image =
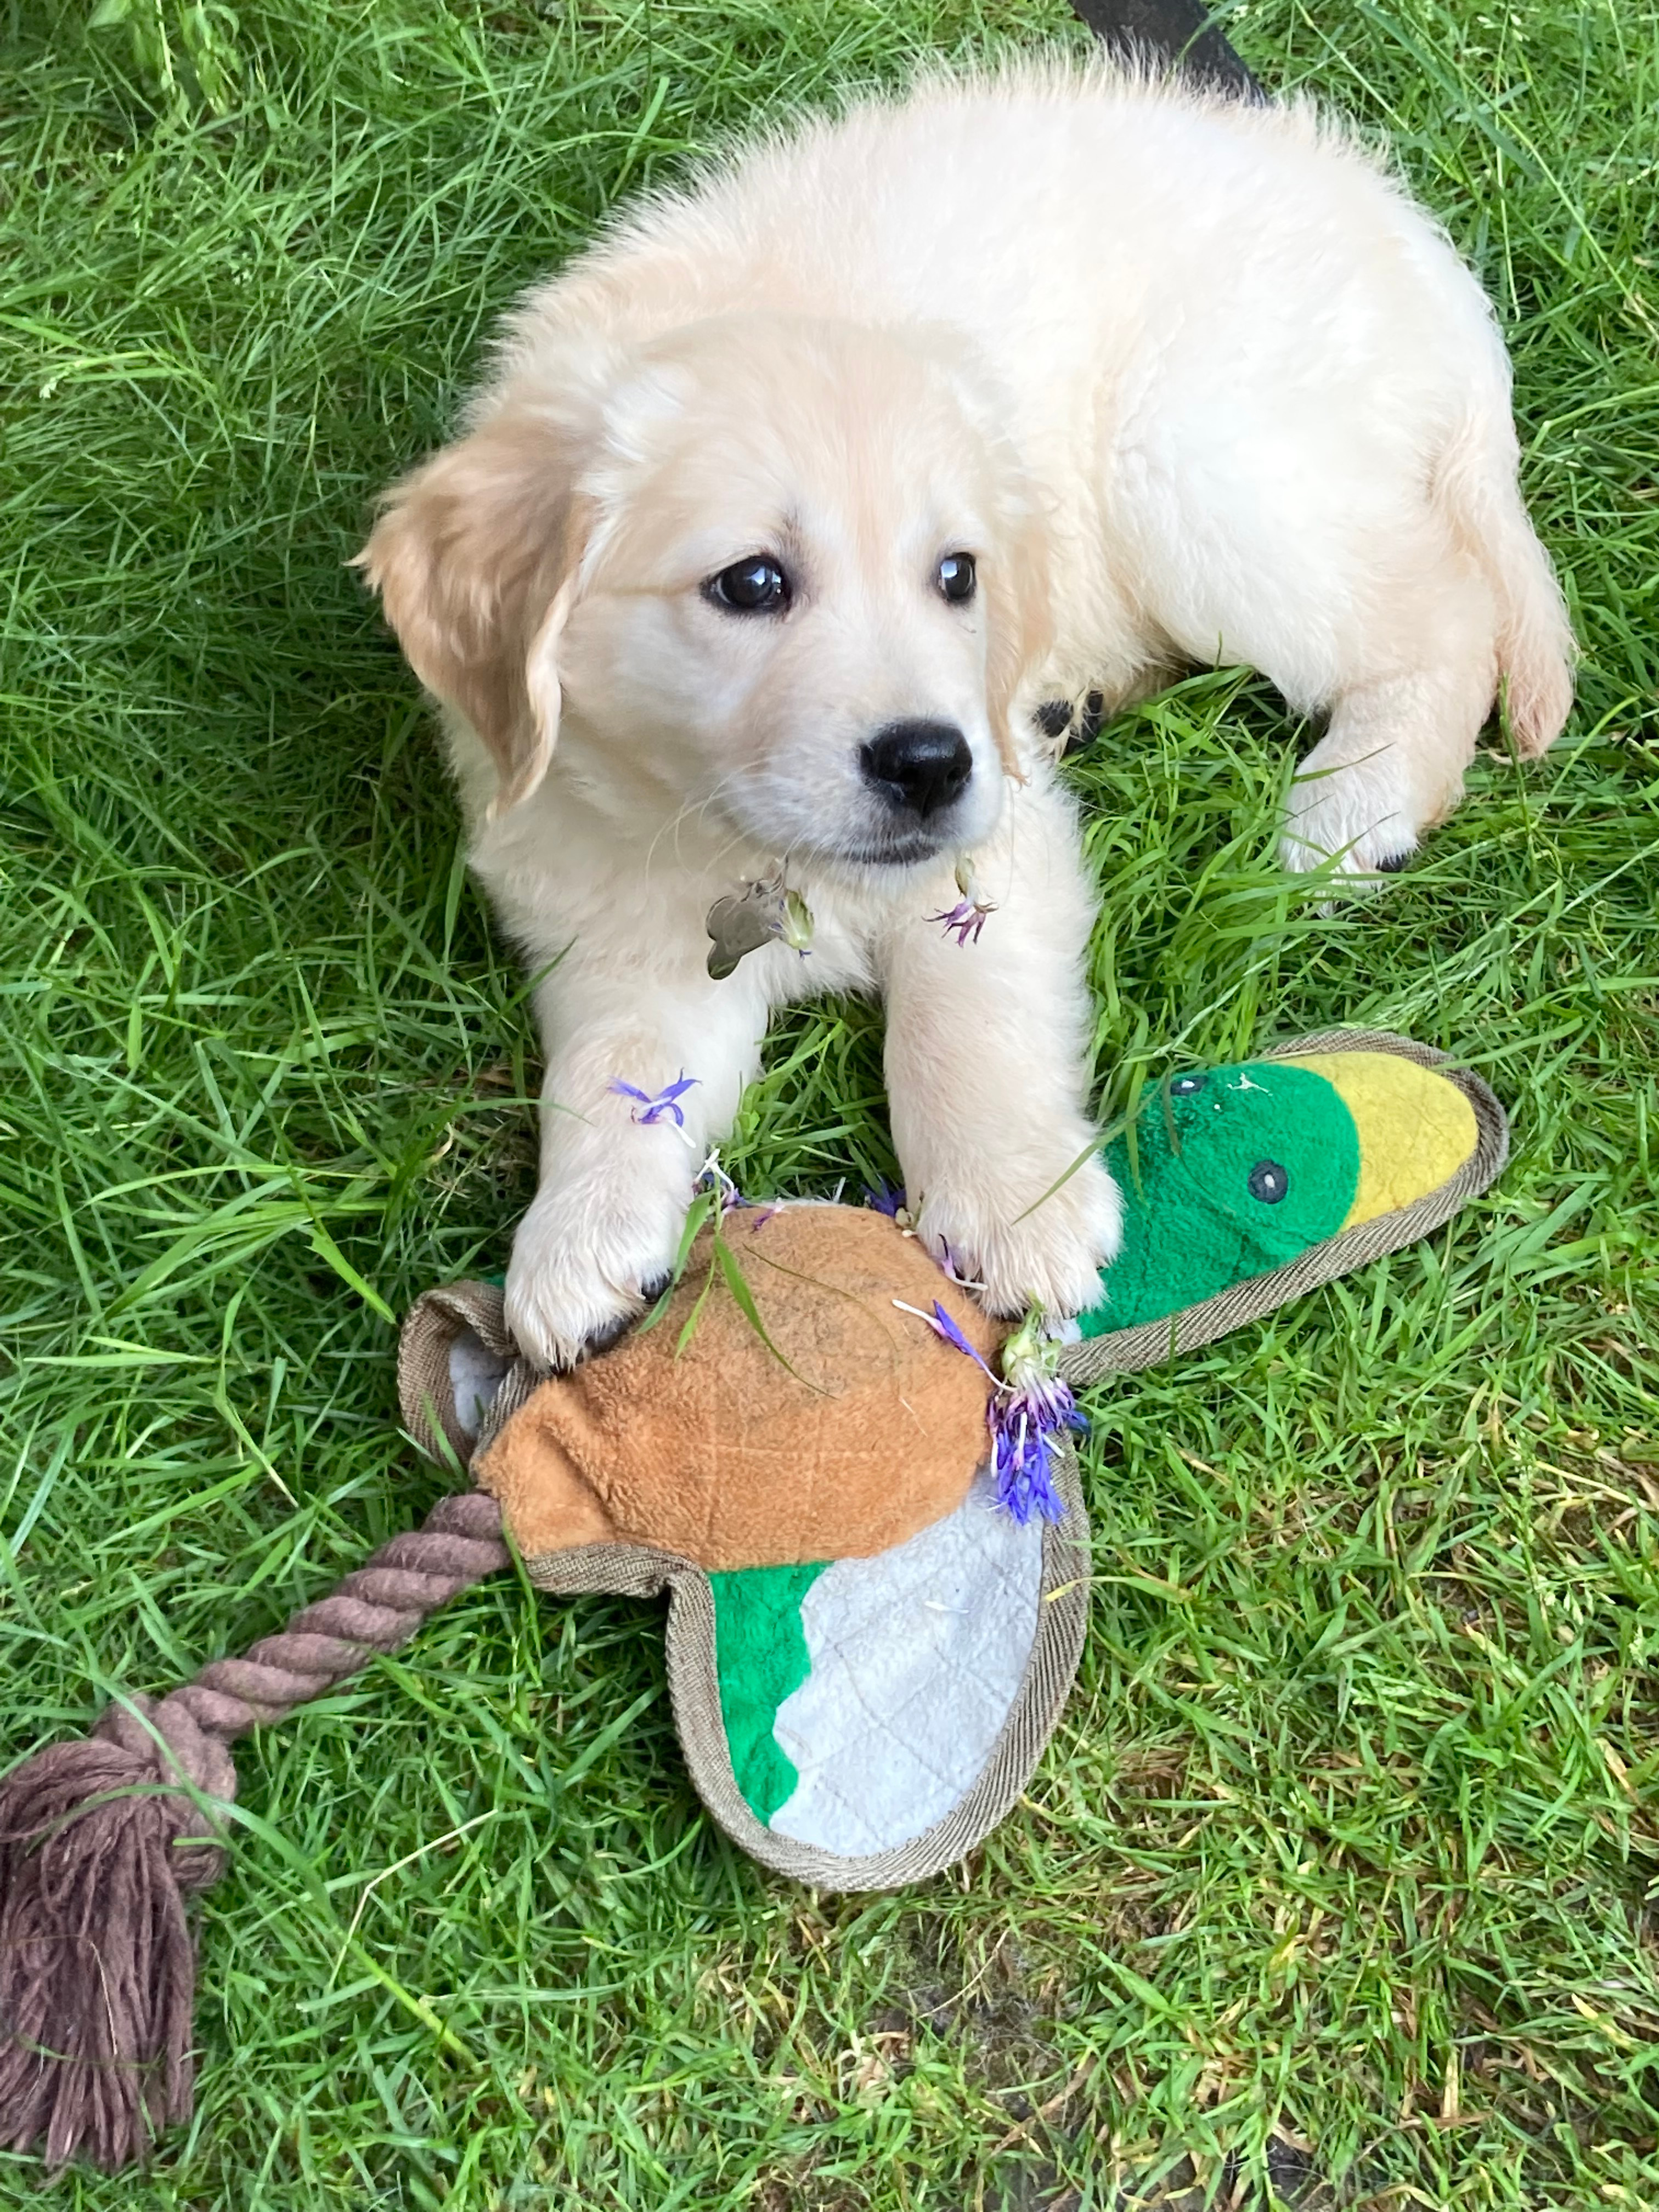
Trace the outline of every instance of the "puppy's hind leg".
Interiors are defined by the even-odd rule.
[[[1326,733],[1303,761],[1291,786],[1280,851],[1287,868],[1306,872],[1334,860],[1341,873],[1361,876],[1397,869],[1416,847],[1423,833],[1453,811],[1497,688],[1496,612],[1490,588],[1473,567],[1449,551],[1431,576],[1393,586],[1383,617],[1369,634],[1367,662],[1334,687]],[[1385,656],[1375,653],[1379,638],[1392,645]]]

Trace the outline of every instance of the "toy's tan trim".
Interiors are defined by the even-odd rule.
[[[1376,1216],[1321,1243],[1277,1270],[1233,1285],[1181,1313],[1065,1346],[1060,1356],[1060,1372],[1075,1386],[1087,1385],[1113,1373],[1136,1370],[1202,1346],[1354,1269],[1427,1236],[1494,1181],[1507,1158],[1510,1130],[1504,1109],[1486,1083],[1445,1053],[1388,1032],[1332,1029],[1263,1049],[1256,1058],[1303,1060],[1315,1054],[1388,1052],[1437,1072],[1459,1089],[1473,1109],[1478,1136],[1474,1153],[1439,1188],[1403,1208]]]
[[[398,1363],[398,1389],[404,1429],[427,1455],[445,1462],[452,1454],[464,1468],[479,1440],[462,1425],[457,1415],[450,1363],[452,1346],[463,1331],[471,1331],[492,1355],[518,1364],[516,1347],[505,1328],[502,1291],[489,1283],[464,1281],[424,1292],[409,1310],[400,1333]],[[501,1393],[490,1413],[495,1418]]]

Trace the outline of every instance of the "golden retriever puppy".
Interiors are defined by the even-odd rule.
[[[395,489],[361,559],[417,676],[442,704],[477,872],[534,970],[546,1048],[542,1181],[511,1258],[507,1311],[522,1346],[561,1363],[639,1307],[672,1262],[695,1177],[754,1074],[771,1008],[825,990],[881,992],[894,1139],[921,1234],[969,1273],[994,1311],[1080,1310],[1116,1244],[1118,1194],[1092,1152],[1085,1085],[1092,1030],[1081,963],[1092,911],[1071,802],[1055,783],[1035,709],[1096,690],[1116,703],[1181,661],[1248,661],[1328,726],[1292,787],[1285,860],[1389,868],[1449,808],[1500,685],[1520,749],[1541,752],[1568,711],[1571,641],[1556,585],[1519,500],[1506,358],[1486,301],[1438,230],[1360,150],[1303,107],[1248,107],[1093,68],[1049,62],[989,78],[938,80],[762,141],[641,207],[511,316],[464,435]],[[811,917],[711,976],[708,917],[749,884],[777,928],[787,890]]]

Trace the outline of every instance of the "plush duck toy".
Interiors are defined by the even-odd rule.
[[[159,1698],[136,1694],[108,1710],[88,1738],[36,1752],[0,1784],[0,2139],[118,2166],[189,2111],[194,1959],[184,1895],[213,1881],[223,1860],[216,1808],[236,1792],[229,1747],[406,1642],[434,1606],[520,1556],[531,1581],[552,1594],[666,1592],[668,1687],[691,1778],[716,1821],[766,1867],[825,1888],[864,1889],[923,1878],[961,1857],[1013,1808],[1064,1707],[1087,1622],[1090,1537],[1073,1445],[1078,1389],[1176,1355],[1438,1226],[1496,1176],[1507,1151],[1505,1117],[1484,1083],[1438,1053],[1383,1034],[1335,1031],[1159,1085],[1107,1151],[1126,1200],[1124,1248],[1069,1343],[989,1322],[891,1211],[810,1203],[716,1208],[653,1321],[566,1374],[540,1375],[516,1357],[493,1285],[466,1283],[426,1294],[404,1325],[398,1382],[410,1436],[473,1481],[275,1635]]]

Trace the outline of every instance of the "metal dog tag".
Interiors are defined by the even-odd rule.
[[[707,963],[709,975],[717,980],[730,976],[744,957],[781,935],[785,920],[786,894],[780,880],[751,883],[741,894],[727,894],[714,902],[706,918],[706,927],[712,944]]]

